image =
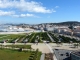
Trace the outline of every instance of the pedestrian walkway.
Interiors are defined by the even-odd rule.
[[[50,49],[51,53],[55,54],[54,53],[54,52],[52,48],[47,44],[46,44],[49,49]],[[56,60],[57,60],[56,56],[54,55],[53,54],[53,59]]]
[[[45,55],[44,52],[41,56],[40,60],[45,60]]]
[[[54,42],[54,40],[49,34],[48,32],[47,34],[52,42]]]

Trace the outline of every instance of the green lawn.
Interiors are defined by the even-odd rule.
[[[23,48],[30,49],[31,47],[31,45],[5,45],[8,47],[19,48]]]
[[[10,40],[7,42],[12,42],[12,41],[17,39],[21,37],[21,36],[25,36],[25,34],[8,34],[6,35],[0,35],[0,41],[6,40]]]
[[[0,35],[0,37],[6,36],[8,35]]]
[[[30,57],[32,52],[30,51],[29,51],[23,52],[25,51],[21,52],[20,52],[16,50],[3,49],[0,49],[0,60],[29,60],[29,56]],[[40,60],[41,54],[39,51],[37,54],[37,59],[35,60]]]
[[[0,60],[28,60],[28,59],[31,54],[31,52],[20,52],[11,50],[1,49],[0,50]]]

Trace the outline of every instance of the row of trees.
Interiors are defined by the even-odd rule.
[[[51,42],[50,38],[48,37],[47,32],[45,32],[41,34],[42,40],[45,41],[43,40]]]
[[[39,53],[38,48],[37,50],[32,52],[29,58],[29,60],[38,60],[39,55],[38,57],[39,54],[37,53]],[[40,53],[40,55],[41,55],[41,54]],[[39,60],[40,60],[40,59],[39,58]]]
[[[60,41],[59,40],[56,36],[55,38],[55,35],[49,32],[50,36],[53,38],[56,43]]]

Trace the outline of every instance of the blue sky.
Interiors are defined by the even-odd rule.
[[[0,0],[0,23],[24,23],[31,24],[46,23],[53,23],[57,22],[55,23],[59,22],[72,21],[79,21],[80,23],[80,0]]]

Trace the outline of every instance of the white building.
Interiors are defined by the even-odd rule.
[[[25,31],[23,28],[15,26],[11,26],[10,24],[10,26],[4,25],[5,26],[0,26],[0,31],[7,32],[14,32],[21,31],[19,32],[24,31]]]

